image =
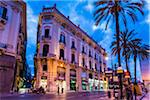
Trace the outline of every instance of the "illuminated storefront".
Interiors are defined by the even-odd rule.
[[[65,68],[62,67],[58,67],[57,70],[57,84],[60,90],[58,91],[62,91],[63,88],[63,91],[66,91],[66,86],[65,73]]]
[[[92,91],[93,91],[94,81],[93,76],[90,72],[89,74],[89,81],[88,79],[89,86],[89,90]]]
[[[42,76],[40,82],[40,86],[42,86],[46,91],[47,85],[47,76]]]
[[[103,81],[101,79],[99,82],[100,91],[103,91]]]
[[[87,76],[86,72],[82,72],[81,74],[81,78],[82,90],[87,90],[87,86],[88,82],[87,80]]]
[[[95,73],[95,78],[94,82],[95,86],[95,90],[98,91],[99,85],[98,75],[96,74]]]
[[[70,71],[70,90],[75,90],[76,92],[76,70],[72,69]]]

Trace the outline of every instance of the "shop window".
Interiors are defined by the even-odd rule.
[[[47,71],[47,65],[43,65],[43,71]]]
[[[76,90],[76,71],[73,69],[71,69],[70,72],[70,90]]]
[[[41,55],[46,56],[47,56],[47,55],[49,51],[49,45],[45,44],[43,47],[43,54]]]
[[[48,38],[49,36],[49,29],[45,29],[45,38]]]
[[[64,61],[64,50],[62,49],[60,49],[60,55],[59,59],[63,59]]]

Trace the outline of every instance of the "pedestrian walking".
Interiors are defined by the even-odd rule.
[[[58,87],[58,92],[57,90],[59,96],[59,85]]]
[[[64,91],[63,87],[61,90],[61,91],[63,95],[63,89]]]

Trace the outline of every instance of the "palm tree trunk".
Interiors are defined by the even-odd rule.
[[[136,100],[136,92],[135,85],[137,85],[136,78],[136,55],[134,55],[134,73],[135,77],[134,82],[134,90],[135,100]]]
[[[128,63],[128,60],[127,55],[125,58],[126,68],[129,73]]]
[[[121,66],[120,53],[120,46],[119,41],[120,43],[119,36],[119,15],[117,11],[117,7],[116,6],[115,18],[116,20],[116,33],[117,39],[117,43],[118,57],[118,62],[119,66]],[[117,1],[115,1],[116,5],[117,6],[117,4],[118,6]]]

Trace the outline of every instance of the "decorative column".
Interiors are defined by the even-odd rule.
[[[66,91],[69,91],[70,89],[70,67],[68,63],[66,66],[66,73],[65,77],[66,83]]]
[[[82,86],[81,79],[81,75],[82,71],[80,67],[78,67],[76,71],[77,77],[77,84],[76,82],[77,86],[77,91],[82,91]]]

